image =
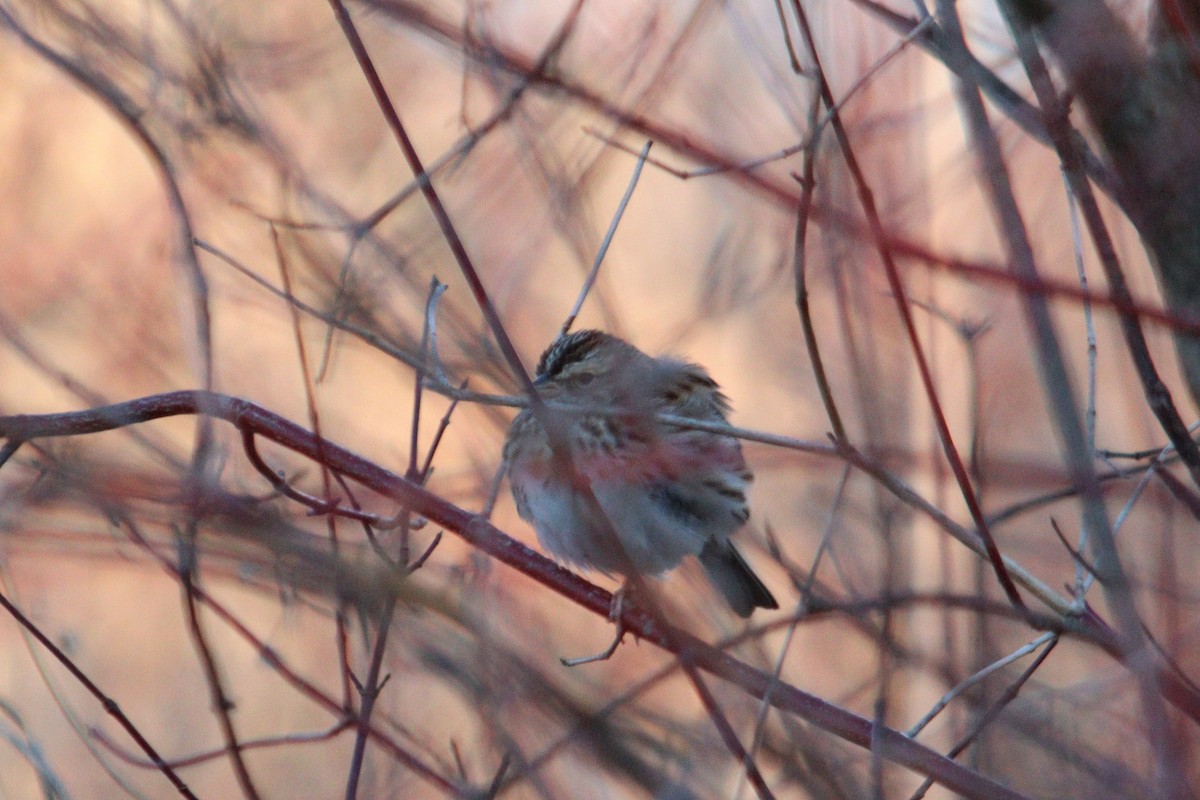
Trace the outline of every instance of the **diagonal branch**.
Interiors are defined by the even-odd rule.
[[[248,401],[204,391],[179,391],[80,412],[0,417],[0,435],[14,442],[95,433],[161,418],[189,414],[206,414],[279,444],[311,459],[324,458],[326,467],[390,498],[451,531],[481,551],[514,568],[597,615],[608,616],[612,595],[505,535],[481,517],[449,503],[423,487],[330,442],[320,440],[307,430]],[[666,628],[644,611],[627,608],[624,620],[628,630],[642,639],[669,650],[701,670],[731,682],[757,698],[767,698],[774,707],[796,715],[846,741],[862,747],[877,746],[883,757],[927,776],[965,797],[1022,800],[1024,796],[900,734],[777,680],[772,675],[745,664],[684,631]],[[400,589],[405,577],[387,573],[371,584],[393,592]],[[1084,633],[1100,643],[1113,644],[1096,619]]]

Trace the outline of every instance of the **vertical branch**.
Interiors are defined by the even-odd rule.
[[[228,754],[233,765],[235,776],[245,796],[251,800],[258,800],[258,793],[243,756],[243,747],[236,732],[230,713],[235,706],[228,698],[223,686],[224,681],[202,624],[197,606],[195,581],[198,573],[196,569],[181,569],[179,573],[191,636],[200,657],[215,712],[221,728]],[[186,534],[194,539],[194,534]]]
[[[815,163],[823,126],[817,122],[821,101],[821,91],[814,89],[809,111],[808,126],[810,138],[803,151],[802,172],[798,178],[801,188],[801,195],[796,207],[796,217],[793,250],[793,278],[796,289],[796,300],[806,347],[815,378],[834,435],[839,442],[845,440],[846,432],[829,383],[811,315],[807,277],[808,254],[807,236],[816,188]]]
[[[1089,451],[1094,459],[1097,446],[1096,431],[1097,417],[1096,394],[1097,341],[1091,299],[1084,298],[1083,305],[1087,344],[1088,375],[1087,380],[1087,401],[1085,415],[1085,427]],[[1088,289],[1087,273],[1085,268],[1077,206],[1078,202],[1071,188],[1069,179],[1064,174],[1068,211],[1077,272],[1081,288],[1086,293]],[[1086,581],[1089,574],[1080,562],[1075,564],[1075,579],[1074,594],[1078,609],[1083,610]],[[1079,553],[1088,552],[1087,526],[1081,526],[1077,545]],[[1119,527],[1114,523],[1114,535]]]
[[[383,602],[383,608],[376,626],[378,631],[366,677],[358,687],[362,700],[358,715],[358,724],[345,793],[346,800],[356,800],[367,745],[371,729],[370,722],[377,701],[390,676],[381,678],[383,663],[398,597],[390,593]],[[439,299],[447,287],[435,277],[431,281],[424,319],[420,362],[414,373],[414,403],[411,422],[409,462],[405,477],[416,485],[423,485],[429,473],[433,457],[454,406],[447,413],[420,468],[418,454],[421,412],[426,364],[434,363],[430,355],[435,315]],[[393,568],[393,573],[402,576],[409,574],[413,568],[410,554],[411,510],[406,504],[397,515],[399,554]],[[422,564],[437,543],[437,539],[420,560]]]
[[[999,4],[1017,44],[1017,53],[1032,86],[1072,195],[1078,203],[1113,299],[1118,302],[1118,316],[1123,336],[1139,378],[1148,406],[1187,466],[1193,482],[1200,487],[1200,448],[1192,438],[1175,405],[1170,391],[1159,375],[1152,358],[1137,314],[1130,310],[1134,304],[1119,258],[1085,169],[1081,136],[1070,127],[1066,107],[1055,90],[1045,63],[1038,51],[1030,24],[1012,8],[1012,0],[1005,0]]]
[[[291,320],[292,331],[302,376],[309,419],[314,433],[323,447],[324,439],[319,411],[316,403],[314,381],[300,324],[299,310],[291,281],[291,271],[275,225],[270,225],[270,233],[280,275],[282,288]],[[348,712],[351,707],[351,690],[348,637],[346,626],[346,604],[343,598],[338,597],[335,613],[335,643],[342,682],[342,695]],[[341,548],[336,515],[328,514],[325,518],[332,551],[335,557],[340,554]],[[332,500],[333,491],[330,472],[323,457],[318,457],[323,485],[323,495],[326,500]],[[334,561],[340,565],[340,558]]]
[[[346,800],[353,800],[357,797],[362,768],[365,762],[366,746],[371,728],[370,723],[377,700],[389,678],[380,679],[388,638],[397,601],[394,595],[390,595],[384,602],[376,627],[378,632],[367,674],[358,686],[361,702],[357,716],[357,729],[346,783],[345,796]]]
[[[1068,471],[1080,494],[1084,525],[1088,527],[1096,556],[1094,568],[1116,617],[1117,630],[1125,651],[1131,655],[1145,653],[1146,639],[1128,578],[1121,561],[1101,492],[1091,465],[1091,459],[1070,379],[1045,296],[1027,292],[1021,295],[1038,357],[1037,362],[1050,411],[1059,434]],[[1014,272],[1031,281],[1041,280],[1027,232],[1012,191],[1008,172],[996,134],[990,124],[977,87],[960,80],[958,87],[959,103],[965,117],[973,152],[977,155],[984,185]],[[1170,795],[1176,799],[1191,796],[1184,785],[1174,745],[1169,739],[1169,730],[1159,682],[1153,665],[1139,655],[1131,665],[1139,687],[1143,710],[1163,776],[1170,782]],[[959,50],[967,50],[953,0],[938,0],[940,23]]]
[[[962,495],[983,542],[990,562],[1000,584],[1014,607],[1024,609],[1024,602],[1009,574],[980,507],[965,466],[952,438],[915,326],[905,289],[869,185],[855,155],[854,149],[839,114],[834,113],[830,119],[839,147],[852,177],[875,244],[882,263],[917,364],[918,370],[946,458],[954,474]],[[793,5],[806,45],[814,61],[822,99],[826,107],[832,111],[836,108],[836,102],[821,67],[819,55],[807,16],[799,0],[794,0]]]

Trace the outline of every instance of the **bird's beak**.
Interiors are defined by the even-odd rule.
[[[561,387],[546,376],[542,375],[534,379],[533,385],[540,396],[544,399],[553,399],[557,397],[561,394]]]

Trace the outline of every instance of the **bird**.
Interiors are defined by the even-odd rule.
[[[540,409],[525,408],[512,420],[502,450],[518,515],[533,526],[541,545],[560,562],[609,574],[657,576],[678,566],[686,557],[697,557],[711,582],[738,616],[748,618],[755,608],[777,609],[778,602],[729,539],[750,519],[746,490],[752,479],[737,438],[659,420],[660,413],[707,423],[726,423],[731,405],[703,366],[671,357],[652,357],[621,338],[595,329],[560,335],[540,356],[532,383],[545,405]],[[595,502],[578,484],[585,480]]]

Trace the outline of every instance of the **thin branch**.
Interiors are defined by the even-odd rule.
[[[1026,294],[1022,299],[1037,355],[1036,361],[1050,413],[1062,442],[1063,456],[1074,483],[1080,487],[1083,522],[1092,538],[1096,570],[1116,619],[1116,629],[1131,653],[1146,647],[1141,622],[1130,583],[1120,558],[1100,487],[1091,468],[1090,457],[1068,371],[1046,299]],[[961,81],[958,88],[959,104],[963,112],[997,226],[1012,261],[1013,270],[1032,279],[1038,278],[1038,270],[1019,207],[1013,194],[1007,168],[997,136],[990,123],[977,87]],[[1151,666],[1134,666],[1141,702],[1160,769],[1173,785],[1172,796],[1183,797],[1176,744],[1170,741],[1168,723],[1156,672]],[[938,0],[939,20],[956,47],[965,52],[966,44],[952,0]]]
[[[990,563],[1002,588],[1015,607],[1024,608],[1024,602],[1010,576],[998,547],[993,539],[964,463],[952,437],[913,319],[892,247],[888,243],[873,195],[839,115],[834,112],[831,122],[835,137],[858,192],[859,201],[868,220],[877,252],[881,260],[914,356],[926,398],[929,405],[943,451],[983,543]],[[822,99],[826,107],[832,111],[836,108],[836,103],[821,67],[815,41],[806,14],[799,0],[794,0],[793,5],[805,42],[814,61]]]
[[[291,283],[291,270],[276,227],[272,224],[270,231],[282,285],[286,298],[297,355],[302,374],[308,415],[314,434],[323,439],[320,417],[316,401],[314,381],[302,332],[300,317]],[[335,615],[335,644],[339,664],[344,665],[349,663],[348,635],[345,622],[346,609],[345,603],[339,600]],[[329,513],[326,517],[326,527],[335,557],[340,551],[341,542],[338,535],[337,516]],[[329,470],[323,466],[323,459],[319,459],[324,497],[328,499],[334,495]],[[348,669],[342,669],[343,696],[348,706],[350,701],[350,682]],[[248,451],[253,451],[253,438],[244,441]],[[261,457],[256,465],[262,474]],[[250,457],[253,463],[257,452]]]
[[[906,731],[906,735],[916,738],[921,732],[946,706],[973,686],[1012,663],[1034,652],[1042,646],[1055,642],[1060,634],[1049,631],[1004,657],[995,661],[964,680],[943,695],[921,719]]]
[[[206,413],[276,442],[310,459],[322,454],[331,470],[345,475],[455,533],[476,548],[513,567],[593,613],[607,618],[613,596],[509,537],[478,516],[452,505],[423,487],[329,442],[319,446],[310,432],[247,401],[211,393],[191,391],[154,396],[89,411],[50,415],[19,415],[0,418],[0,436],[28,439],[93,433],[135,423],[182,414]],[[966,797],[994,800],[1022,800],[1024,796],[948,759],[890,729],[874,729],[870,721],[799,690],[728,656],[685,631],[663,626],[642,609],[627,609],[623,618],[628,629],[642,640],[668,649],[708,673],[731,682],[758,699],[769,695],[770,704],[864,748],[876,737],[888,759],[926,775]],[[411,582],[387,573],[376,577],[375,589],[418,591]],[[1186,709],[1192,703],[1200,716],[1200,701],[1188,698],[1185,690],[1164,680],[1176,702]],[[1111,647],[1116,643],[1103,637],[1102,627],[1092,627],[1091,632]]]
[[[361,773],[365,758],[365,750],[371,728],[370,723],[375,704],[388,678],[381,678],[383,667],[383,659],[397,601],[395,595],[389,595],[384,601],[383,608],[376,625],[377,637],[374,644],[366,678],[358,686],[361,702],[356,719],[356,736],[347,776],[345,795],[346,800],[354,800],[357,796]]]
[[[568,315],[560,331],[560,336],[564,336],[568,333],[580,311],[585,300],[595,282],[601,265],[614,237],[618,225],[621,220],[636,187],[653,142],[647,141],[638,155],[638,159],[625,192],[614,214],[607,232],[599,248],[590,271],[586,278],[574,305]]]
[[[213,705],[225,743],[225,751],[231,760],[236,778],[245,796],[251,800],[257,800],[259,795],[243,756],[244,745],[240,742],[230,714],[234,707],[224,688],[224,680],[201,621],[197,605],[195,589],[196,570],[181,569],[179,573],[190,633],[201,660]]]
[[[984,729],[994,721],[1002,710],[1018,696],[1020,690],[1037,671],[1045,660],[1057,645],[1057,639],[1053,639],[1014,683],[1008,687],[987,712],[981,716],[971,731],[958,742],[950,751],[950,757],[957,757],[973,742]],[[926,780],[911,797],[910,800],[921,800],[932,785],[932,781]]]
[[[838,441],[846,439],[846,432],[824,366],[809,303],[807,259],[807,235],[816,187],[815,164],[822,127],[816,124],[816,116],[820,109],[821,95],[819,90],[813,92],[809,115],[809,125],[812,132],[809,147],[804,150],[802,173],[798,178],[801,185],[801,196],[796,208],[796,217],[793,247],[793,280],[795,285],[796,301],[809,359],[823,404],[835,437]]]
[[[158,770],[170,781],[179,795],[196,800],[196,797],[171,766],[166,762],[132,722],[121,710],[116,702],[105,693],[45,634],[8,599],[6,595],[0,592],[0,606],[41,644],[100,704],[103,708],[132,739],[153,763]]]
[[[352,724],[349,720],[344,720],[325,730],[308,733],[294,733],[246,740],[241,743],[242,750],[263,749],[298,744],[305,744],[328,741],[337,737]],[[90,734],[112,754],[131,765],[146,768],[155,768],[154,763],[139,757],[121,747],[98,728],[92,728]],[[171,761],[172,767],[181,768],[197,766],[225,756],[225,748],[175,758]]]
[[[1085,415],[1085,426],[1089,453],[1094,459],[1097,445],[1096,434],[1097,410],[1096,405],[1097,358],[1098,354],[1095,324],[1091,302],[1084,301],[1082,307],[1085,323],[1087,355],[1087,395]],[[1087,275],[1084,262],[1077,201],[1071,189],[1070,179],[1064,173],[1072,243],[1076,267],[1081,289],[1088,291]],[[1086,592],[1085,580],[1089,573],[1077,563],[1075,577],[1075,594],[1077,603],[1082,603]],[[1080,526],[1078,549],[1081,553],[1088,549],[1088,526]],[[1056,127],[1053,123],[1049,123],[1052,129]]]
[[[791,69],[795,74],[799,75],[804,73],[796,52],[790,32],[784,8],[781,0],[775,0],[775,6],[778,18],[780,23],[780,27],[790,62]]]

